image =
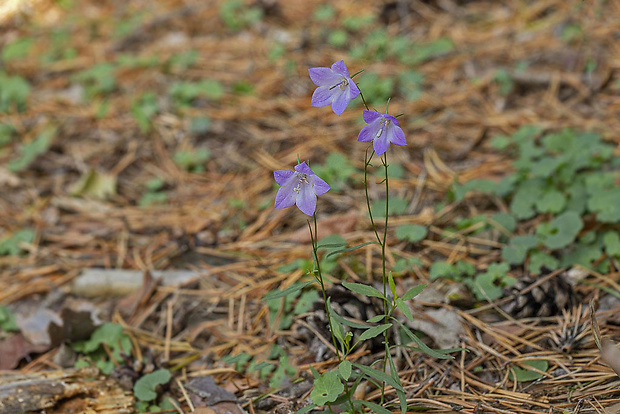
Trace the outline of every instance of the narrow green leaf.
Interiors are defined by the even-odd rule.
[[[387,384],[400,391],[404,391],[400,385],[393,378],[382,371],[377,370],[360,364],[355,363],[354,366],[367,376],[380,382],[383,382]]]
[[[372,323],[377,323],[385,319],[385,315],[379,314],[381,315],[377,315],[367,320],[367,322]]]
[[[414,319],[411,311],[408,305],[404,302],[402,298],[397,298],[396,301],[396,305],[403,313],[409,320],[413,321]]]
[[[367,296],[380,298],[386,300],[383,294],[380,293],[376,288],[366,285],[358,283],[342,282],[342,285],[346,288],[354,292]]]
[[[406,326],[399,321],[396,320],[399,324],[405,333],[412,341],[416,343],[420,351],[421,351],[432,357],[440,359],[453,359],[453,357],[436,351],[432,349],[425,344]]]
[[[331,317],[338,322],[343,325],[358,329],[366,329],[370,326],[369,325],[356,322],[348,320],[336,313],[333,309],[330,304],[330,298],[328,298],[328,301],[330,312]]]
[[[420,293],[425,289],[427,285],[425,284],[421,284],[416,286],[415,286],[408,290],[402,298],[404,300],[408,300],[412,299]]]
[[[373,413],[382,414],[391,414],[392,412],[375,403],[367,401],[359,400],[362,405],[363,405],[371,409]]]
[[[325,256],[325,260],[333,255],[334,255],[346,252],[352,251],[371,244],[379,244],[378,242],[374,241],[370,242],[363,243],[349,248],[344,248],[332,251],[326,255]]]
[[[393,276],[391,272],[389,272],[388,277],[388,282],[390,287],[390,291],[391,291],[393,297],[396,297],[396,289],[395,282]]]
[[[391,327],[393,325],[390,323],[386,324],[385,324],[372,327],[363,332],[360,336],[357,342],[361,342],[375,337],[379,335]]]
[[[266,294],[263,298],[264,301],[267,301],[287,296],[292,293],[296,292],[308,286],[309,285],[315,283],[312,281],[306,281],[306,282],[295,284],[283,290],[279,291],[273,291]]]

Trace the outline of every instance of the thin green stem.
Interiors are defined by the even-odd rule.
[[[386,248],[389,213],[389,182],[388,171],[387,152],[385,152],[382,160],[385,172],[385,187],[386,191],[385,212],[385,219],[383,236],[383,240],[381,244],[382,250],[382,279],[383,285],[384,307],[385,323],[387,324],[389,320],[389,309],[387,299],[387,283],[388,285],[386,269]],[[383,368],[385,373],[387,370],[387,365],[389,353],[389,344],[388,333],[387,329],[384,333],[384,343],[385,347],[384,360]],[[381,396],[381,402],[383,405],[385,394],[385,383],[382,383]]]
[[[329,306],[328,307],[327,295],[320,267],[320,262],[318,256],[318,237],[316,211],[313,215],[314,231],[314,235],[309,220],[308,223],[313,251],[317,272],[317,278],[321,286],[325,309],[328,321],[328,324],[332,339],[332,342],[336,351],[336,355],[340,364],[347,357],[344,351],[341,359],[339,349],[334,333]],[[348,387],[348,384],[345,380],[344,384],[345,390],[345,394],[351,407],[353,413],[355,412],[355,408],[351,398],[351,394]],[[331,405],[328,405],[330,413],[332,413]]]
[[[366,109],[366,110],[370,110],[368,105],[363,95],[363,94],[359,88],[359,86],[358,85],[358,90],[360,90],[360,94],[361,98]],[[357,86],[357,83],[356,84]]]
[[[375,153],[373,150],[369,158],[366,150],[364,169],[364,187],[367,207],[372,227],[378,242],[381,246],[381,239],[379,236],[374,220],[372,213],[369,196],[368,191],[368,182],[367,178],[368,174],[368,167]]]

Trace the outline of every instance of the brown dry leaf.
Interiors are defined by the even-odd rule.
[[[601,342],[602,349],[601,350],[601,359],[614,370],[616,374],[620,377],[620,350],[614,342],[608,339],[603,339]]]
[[[143,274],[143,278],[142,287],[138,290],[131,293],[119,301],[116,307],[123,316],[128,318],[132,316],[138,308],[146,303],[153,294],[162,280],[153,278],[151,272],[147,270]]]
[[[9,370],[17,367],[21,359],[32,353],[38,353],[47,351],[50,346],[43,344],[36,345],[29,342],[20,332],[0,342],[0,370]]]

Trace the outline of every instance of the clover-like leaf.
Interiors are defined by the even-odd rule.
[[[525,369],[515,366],[508,375],[511,380],[515,380],[519,382],[532,381],[540,378],[544,375],[534,370]],[[546,371],[548,368],[548,361],[544,360],[531,360],[529,361],[523,361],[523,365],[529,366],[540,371]]]
[[[527,235],[525,236],[516,236],[511,239],[510,240],[509,244],[502,249],[502,258],[510,264],[522,264],[525,260],[528,251],[533,248],[538,244],[538,237],[531,235]]]
[[[419,242],[425,238],[428,233],[427,227],[419,225],[413,224],[405,224],[397,227],[395,232],[396,236],[399,240],[406,241],[413,243]]]
[[[315,405],[321,406],[335,401],[344,390],[344,386],[341,381],[336,371],[327,371],[314,380],[314,387],[310,395],[311,400]]]
[[[543,266],[550,270],[554,270],[558,268],[559,264],[559,260],[552,256],[544,252],[540,251],[532,251],[529,262],[529,269],[530,273],[536,274],[540,273]]]
[[[617,231],[610,230],[604,234],[602,238],[603,244],[608,255],[618,257],[620,257],[620,236]]]
[[[557,190],[552,189],[543,193],[543,194],[536,202],[536,207],[539,212],[544,213],[550,212],[551,213],[558,213],[564,210],[567,200],[563,193]]]
[[[592,195],[587,202],[588,209],[597,214],[597,220],[602,222],[615,223],[620,221],[620,188],[615,188],[605,191],[600,191]]]
[[[143,376],[134,384],[134,394],[136,398],[142,401],[151,401],[157,398],[156,389],[158,385],[167,384],[171,378],[171,372],[165,369],[160,369],[158,370]]]
[[[553,250],[562,248],[574,242],[577,236],[583,227],[583,222],[579,214],[573,211],[566,211],[548,223],[544,223],[538,226],[537,233],[542,236],[542,240],[545,246]]]

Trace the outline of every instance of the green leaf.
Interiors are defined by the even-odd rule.
[[[23,112],[26,108],[26,103],[31,90],[30,85],[25,79],[19,76],[10,76],[1,71],[0,72],[0,113],[7,113],[15,110],[18,112]]]
[[[307,281],[300,283],[296,283],[289,287],[283,290],[279,291],[272,291],[267,293],[263,298],[264,301],[267,301],[287,296],[292,293],[296,292],[314,283],[313,281]]]
[[[379,381],[379,383],[385,383],[389,385],[398,390],[403,391],[402,386],[396,382],[393,378],[382,371],[377,370],[360,364],[354,363],[353,366],[355,366],[357,369],[370,378]]]
[[[325,259],[326,259],[334,255],[339,254],[345,252],[353,251],[371,244],[379,244],[379,243],[375,241],[370,241],[372,242],[366,242],[349,248],[345,248],[334,250],[325,255]]]
[[[310,404],[296,411],[296,414],[304,414],[308,413],[318,406],[315,404]]]
[[[425,289],[427,285],[425,284],[420,284],[416,286],[415,286],[410,289],[403,295],[402,299],[405,300],[410,300],[417,296],[419,294]]]
[[[509,244],[502,249],[502,258],[510,264],[522,264],[525,260],[528,251],[533,248],[538,244],[538,239],[536,236],[529,235],[525,236],[516,236],[510,239]]]
[[[339,365],[338,369],[339,373],[344,380],[346,381],[350,378],[352,371],[352,366],[351,362],[347,360],[343,360]]]
[[[620,236],[617,231],[610,230],[605,233],[602,238],[603,245],[605,246],[606,253],[611,256],[620,257]]]
[[[392,323],[387,323],[389,324],[385,324],[372,327],[363,332],[359,337],[357,343],[373,338],[381,334],[392,326]]]
[[[21,248],[22,243],[32,243],[34,239],[35,233],[32,229],[23,229],[16,232],[12,235],[4,239],[0,240],[0,256],[5,255],[17,256],[23,251],[22,246]]]
[[[380,298],[385,300],[386,299],[383,294],[379,292],[376,288],[366,285],[358,283],[342,282],[342,285],[346,288],[354,292],[370,297],[375,297]]]
[[[336,371],[327,371],[314,381],[314,387],[310,395],[311,400],[315,405],[321,406],[335,401],[344,390],[344,386],[337,374]]]
[[[514,285],[516,283],[516,279],[507,275],[510,266],[506,263],[494,263],[489,265],[487,272],[477,275],[473,283],[469,283],[472,288],[474,293],[479,300],[494,300],[500,298],[503,293],[503,287]]]
[[[412,243],[416,243],[422,240],[427,236],[428,232],[427,227],[419,225],[413,224],[408,224],[406,225],[401,225],[396,228],[395,234],[398,239],[402,241],[408,241]]]
[[[392,297],[396,297],[396,289],[395,282],[393,277],[392,272],[389,272],[388,277],[388,283],[390,287],[390,291],[392,295]]]
[[[415,342],[418,347],[417,349],[422,352],[432,357],[440,359],[453,359],[453,357],[437,351],[432,349],[425,344],[405,325],[401,322],[393,318],[398,324],[402,330],[405,334],[411,341]]]
[[[539,225],[536,232],[542,236],[542,240],[545,246],[553,250],[562,248],[574,242],[578,234],[583,227],[583,223],[581,218],[575,211],[566,211],[552,220],[551,222]]]
[[[540,251],[533,251],[530,257],[529,266],[529,272],[535,274],[540,274],[543,266],[550,270],[556,270],[559,265],[559,260],[552,256],[544,252]]]
[[[497,224],[510,233],[514,233],[516,229],[517,225],[517,221],[514,216],[508,213],[498,212],[491,216],[490,219],[491,225]]]
[[[564,210],[567,200],[564,194],[559,191],[553,189],[545,192],[544,193],[541,198],[536,201],[536,207],[540,213],[558,213]]]
[[[396,301],[396,305],[403,313],[409,320],[413,321],[414,319],[411,310],[408,305],[404,302],[402,298],[397,298]]]
[[[541,197],[543,192],[544,182],[539,179],[529,179],[520,184],[511,201],[510,208],[515,217],[521,220],[532,218],[535,214],[534,206]]]
[[[355,400],[358,401],[363,405],[371,409],[373,413],[382,414],[389,414],[393,413],[390,410],[386,409],[379,405],[375,403],[369,401],[359,400]]]
[[[331,317],[338,322],[343,325],[358,329],[366,329],[370,326],[366,324],[363,324],[346,319],[341,316],[335,312],[331,306],[330,298],[328,296],[328,303]]]
[[[171,372],[165,369],[160,369],[158,370],[143,376],[134,384],[134,394],[138,400],[145,401],[154,401],[157,397],[156,389],[158,385],[167,384],[171,378]]]
[[[440,278],[457,279],[458,275],[456,268],[448,263],[439,261],[441,262],[434,262],[431,266],[429,273],[430,279],[433,280]]]
[[[293,312],[296,316],[307,312],[311,310],[313,306],[314,302],[320,299],[318,292],[315,290],[309,290],[302,293],[295,305]]]
[[[406,211],[408,207],[408,201],[402,198],[398,197],[390,197],[389,202],[388,210],[389,216],[396,216],[403,215]],[[371,210],[374,218],[385,218],[385,199],[375,200],[371,205]]]
[[[6,306],[0,306],[0,330],[7,332],[17,332],[20,330],[16,323],[13,315]]]
[[[543,375],[535,371],[514,366],[509,373],[509,377],[511,380],[515,380],[519,382],[532,381],[543,377]],[[529,366],[544,372],[548,369],[548,361],[544,360],[531,360],[527,361],[522,361],[523,365]],[[513,374],[513,369],[514,371],[514,377]]]
[[[589,210],[597,215],[596,217],[598,221],[608,223],[616,223],[620,221],[620,188],[615,188],[610,190],[597,192],[598,193],[592,195],[588,200],[587,205]]]
[[[24,145],[21,150],[21,154],[18,158],[10,160],[7,166],[10,171],[15,173],[20,172],[28,168],[38,157],[46,152],[51,144],[56,132],[56,127],[48,127],[41,132],[33,141]]]

